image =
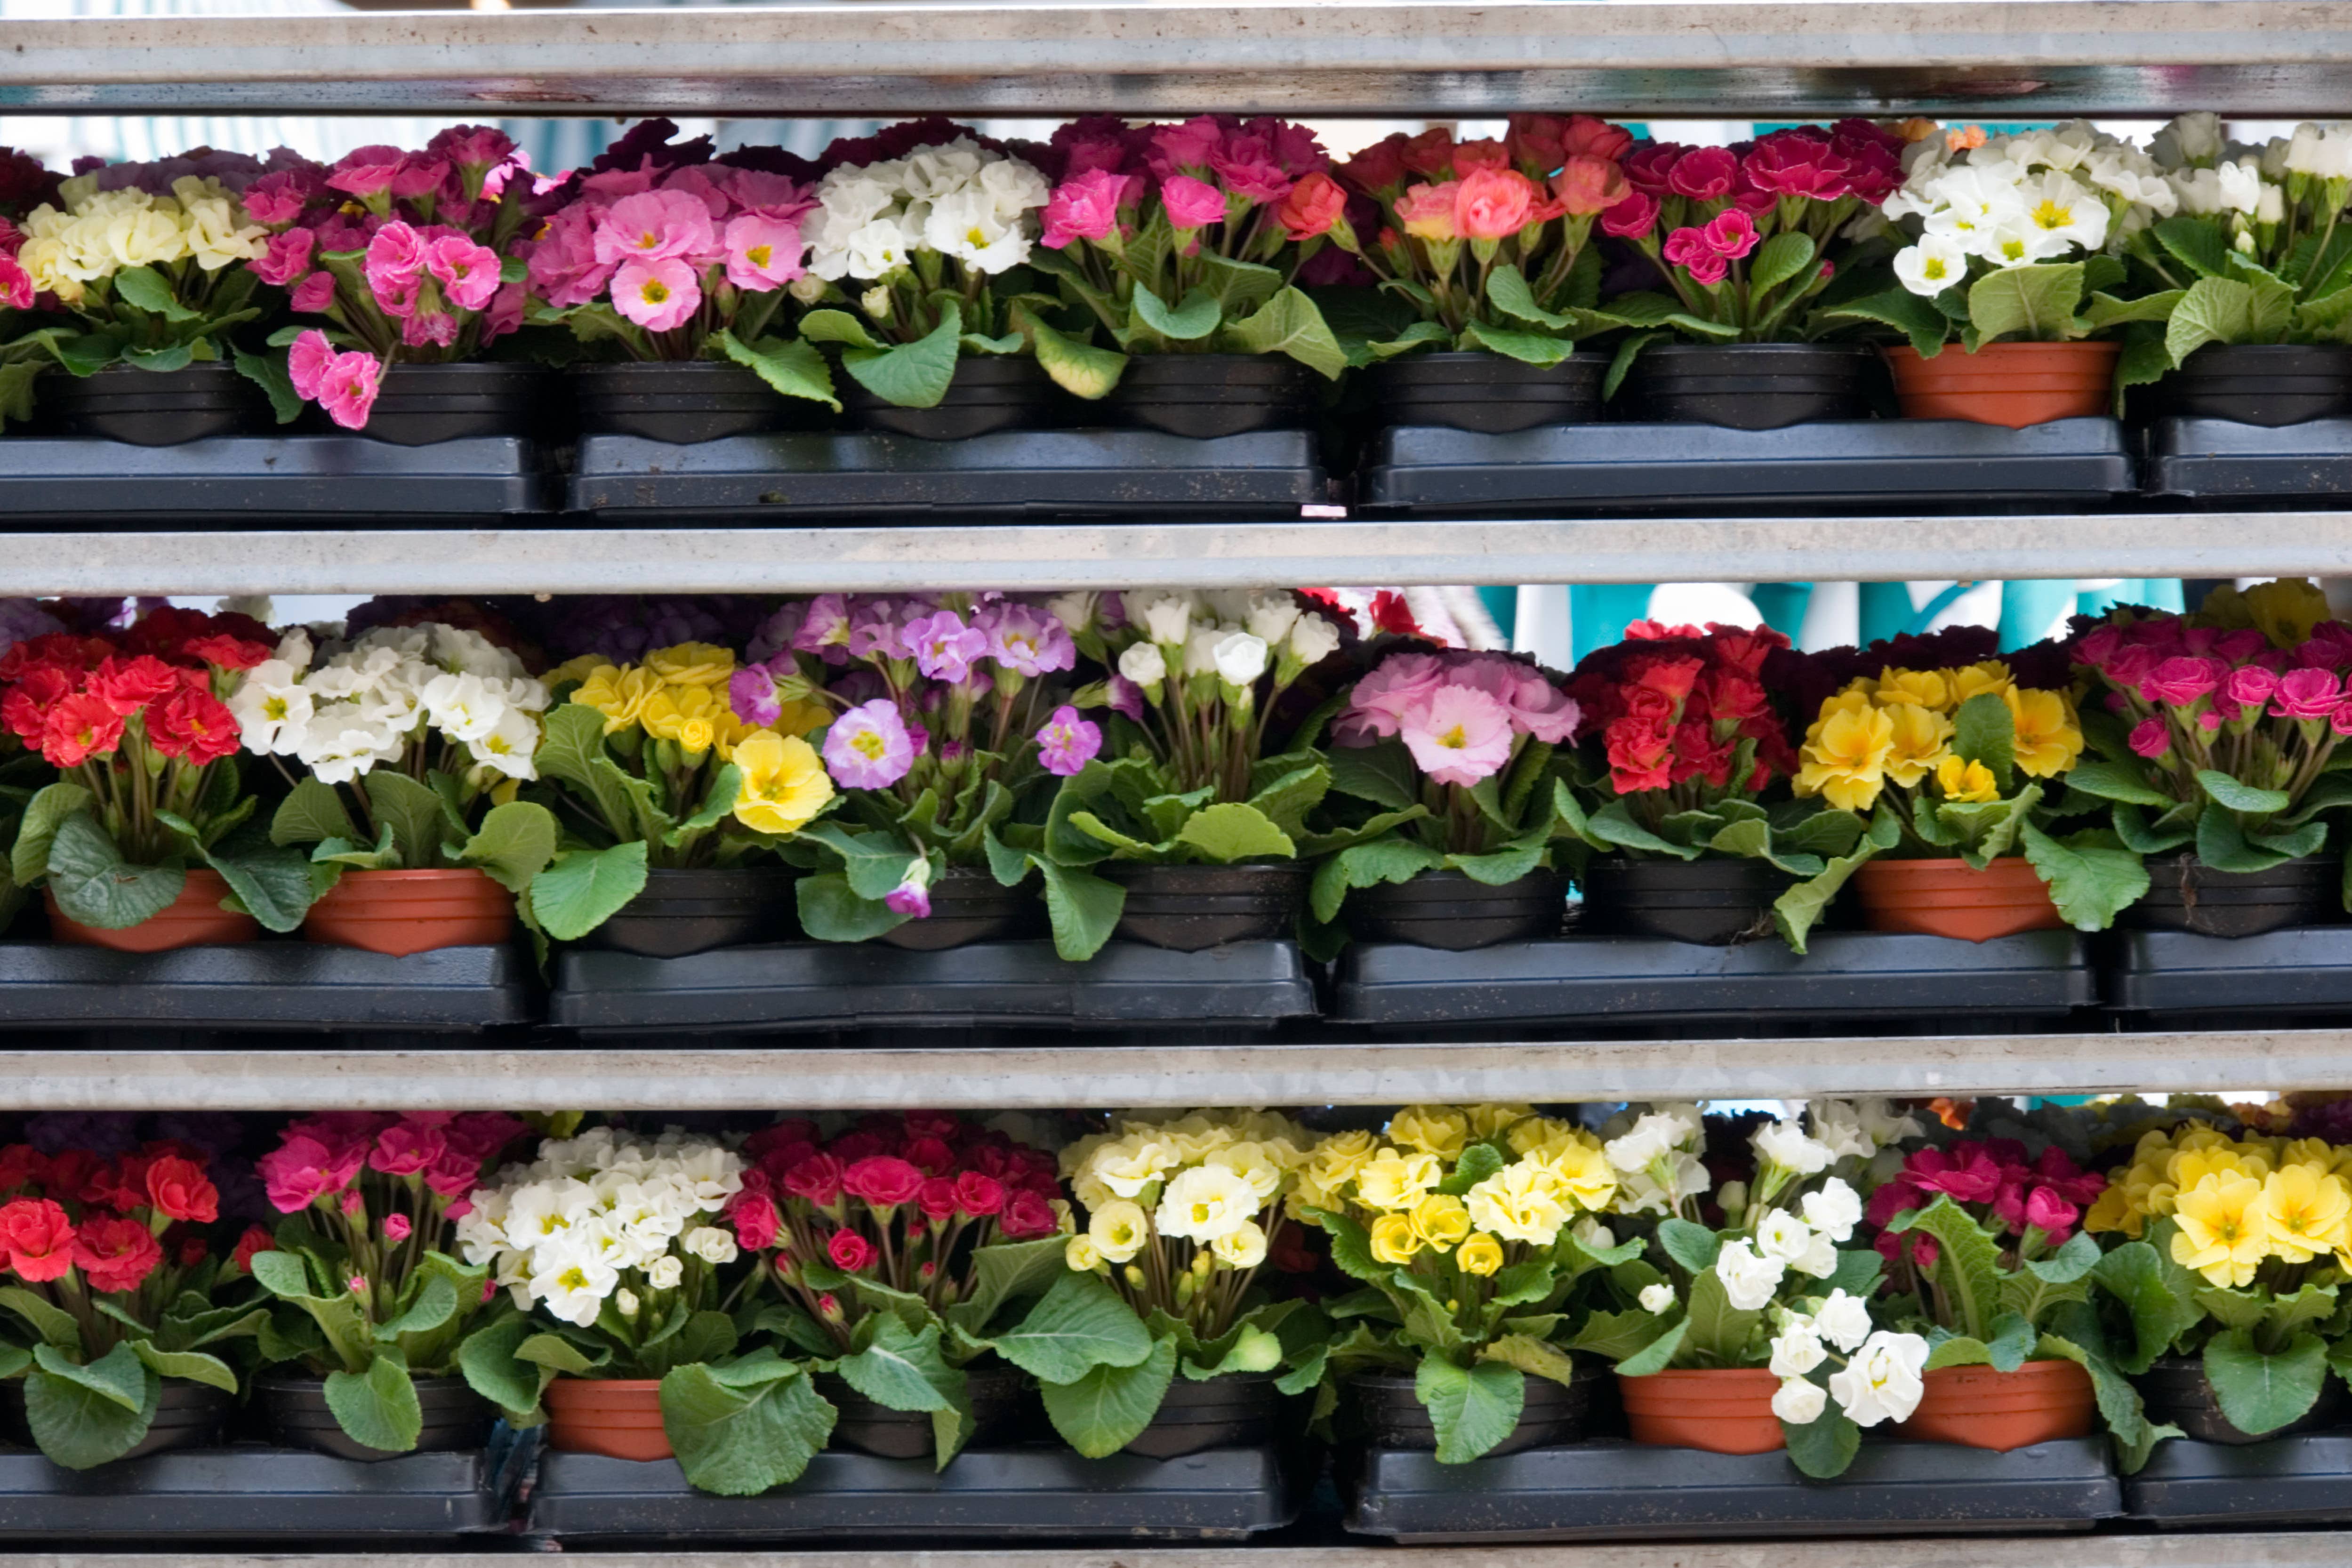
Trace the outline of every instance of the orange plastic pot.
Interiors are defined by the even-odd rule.
[[[247,942],[258,939],[261,928],[252,916],[222,909],[221,904],[230,894],[226,881],[215,870],[202,868],[188,869],[181,894],[174,902],[140,924],[116,931],[84,925],[63,914],[52,895],[46,899],[52,937],[59,942],[96,946],[128,952],[154,952],[191,947]]]
[[[1758,1454],[1780,1449],[1785,1446],[1783,1429],[1770,1405],[1781,1381],[1765,1368],[1672,1369],[1640,1377],[1619,1376],[1618,1383],[1633,1440],[1644,1445],[1684,1447],[1725,1454]]]
[[[2002,1373],[1988,1366],[1947,1367],[1924,1373],[1921,1403],[1898,1429],[1906,1436],[2000,1451],[2088,1435],[2095,1426],[2096,1410],[2093,1383],[2086,1370],[2072,1361],[2055,1359],[2028,1362],[2015,1371]]]
[[[1917,419],[1957,419],[2016,428],[2067,417],[2097,416],[2109,411],[2120,344],[2110,342],[1991,343],[1971,354],[1953,344],[1930,360],[1906,345],[1885,350],[1904,416]]]
[[[547,1442],[553,1449],[642,1461],[667,1459],[676,1457],[663,1425],[658,1379],[595,1381],[560,1375],[544,1393],[549,1414]]]
[[[1874,859],[1858,868],[1853,881],[1870,930],[1941,936],[1979,942],[2028,931],[2062,928],[2064,923],[2051,899],[2049,889],[2025,858],[2013,856],[1995,858],[1981,870],[1972,869],[1963,858]]]
[[[502,944],[511,937],[516,921],[513,896],[479,869],[468,868],[424,870],[351,870],[310,910],[302,931],[313,942],[346,945],[398,957],[441,948]]]

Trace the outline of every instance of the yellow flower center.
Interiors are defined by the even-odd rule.
[[[764,268],[769,265],[772,247],[764,244],[748,248],[745,255],[754,267]]]
[[[666,302],[671,292],[667,287],[657,279],[647,279],[641,291],[642,297],[646,303],[656,304]]]
[[[656,231],[648,230],[642,232],[639,243],[641,249],[649,250],[656,248],[659,243],[659,237]]]
[[[2071,206],[2063,206],[2050,198],[2046,198],[2032,210],[2030,216],[2036,226],[2046,231],[2053,231],[2069,226],[2074,222]]]
[[[1926,259],[1922,268],[1922,277],[1931,280],[1941,280],[1948,275],[1948,265],[1943,258],[1937,257]]]
[[[976,247],[983,247],[986,242],[982,230],[979,226],[975,226],[967,230],[967,243]]]
[[[880,760],[887,748],[883,738],[877,731],[866,731],[855,735],[851,741],[851,746],[869,760]]]
[[[1449,749],[1465,749],[1467,744],[1467,739],[1464,727],[1458,724],[1450,730],[1436,737],[1437,744]]]

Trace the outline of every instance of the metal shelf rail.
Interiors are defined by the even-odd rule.
[[[0,48],[0,108],[81,113],[374,112],[422,115],[651,113],[741,115],[1257,110],[1329,114],[1496,114],[1528,106],[1659,116],[1777,118],[1898,111],[2003,118],[2157,113],[2211,107],[2278,117],[2340,110],[2345,67],[2352,62],[2352,5],[2338,0],[1381,0],[1375,3],[957,5],[951,1],[562,13],[110,17],[8,22]]]
[[[2352,510],[2166,513],[1682,518],[1539,521],[1332,521],[1049,523],[738,529],[660,527],[31,532],[0,535],[0,595],[499,593],[898,591],[961,581],[1016,592],[1118,586],[1255,586],[1276,583],[1560,583],[2335,575],[2352,571]]]

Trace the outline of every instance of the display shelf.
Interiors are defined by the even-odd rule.
[[[1403,1548],[1378,1545],[1154,1547],[1134,1544],[1081,1549],[818,1549],[786,1552],[594,1551],[564,1553],[567,1568],[2046,1568],[2059,1558],[2074,1568],[2343,1568],[2345,1535],[2303,1531],[2159,1536],[2013,1537],[1553,1546],[1528,1545]],[[0,1555],[8,1568],[157,1568],[193,1562],[212,1568],[480,1568],[484,1555],[425,1552],[248,1555],[144,1554],[83,1552]]]
[[[944,1046],[781,1049],[686,1046],[667,1037],[641,1047],[554,1045],[532,1047],[0,1050],[0,1102],[17,1110],[543,1109],[560,1106],[679,1111],[751,1108],[845,1109],[1152,1107],[1614,1100],[1827,1096],[2352,1089],[2352,1028],[2129,1034],[2018,1034],[1477,1044],[1352,1040],[1335,1044]]]
[[[1252,586],[1271,584],[1612,583],[2340,575],[2352,570],[2352,510],[1635,519],[1563,521],[1360,521],[1152,522],[757,528],[19,531],[0,535],[0,595],[488,594],[610,592],[901,591],[961,582],[1020,592],[1111,586]]]
[[[2076,114],[2163,114],[2203,107],[2300,116],[2340,109],[2342,71],[2352,59],[2352,5],[2338,0],[1988,0],[1961,7],[1926,0],[1539,0],[1536,3],[1127,4],[848,4],[571,13],[91,17],[10,23],[0,61],[0,107],[79,113],[359,112],[493,117],[499,113],[822,114],[1267,111],[1472,115],[1536,107],[1719,119],[1917,111],[2007,119]]]

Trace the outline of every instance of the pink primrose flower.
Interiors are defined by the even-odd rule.
[[[1349,744],[1369,744],[1371,738],[1397,735],[1405,710],[1434,693],[1444,681],[1444,669],[1436,656],[1421,653],[1400,653],[1391,655],[1357,682],[1342,721],[1364,739],[1342,742]]]
[[[885,895],[884,902],[890,910],[919,920],[929,918],[931,909],[929,889],[932,871],[928,858],[919,856],[912,861],[900,883]]]
[[[1098,727],[1082,717],[1076,707],[1066,704],[1058,707],[1046,723],[1038,730],[1035,738],[1041,749],[1040,763],[1047,773],[1063,777],[1075,776],[1099,752],[1104,739]]]
[[[333,302],[335,292],[335,279],[323,269],[308,274],[294,289],[289,299],[289,307],[299,313],[322,313],[328,310]]]
[[[1226,190],[1255,205],[1277,203],[1286,196],[1296,181],[1286,173],[1269,139],[1260,135],[1244,134],[1226,137],[1210,152],[1210,165]]]
[[[2338,677],[2332,670],[2307,668],[2293,670],[2280,679],[2269,710],[2274,716],[2305,720],[2326,719],[2334,712],[2344,696]]]
[[[1528,224],[1541,189],[1526,176],[1509,168],[1478,168],[1462,176],[1454,194],[1454,227],[1463,237],[1472,239],[1497,239],[1512,236]]]
[[[833,721],[821,754],[834,781],[845,788],[883,789],[903,778],[911,767],[916,751],[906,725],[894,704],[887,698],[870,700],[851,709]]]
[[[988,637],[989,654],[1001,668],[1032,678],[1073,668],[1077,652],[1068,629],[1053,614],[1016,602],[1002,602],[981,606],[975,615],[975,626]]]
[[[402,342],[408,347],[450,347],[455,343],[458,328],[457,318],[445,310],[419,309],[402,321]]]
[[[319,398],[321,380],[337,353],[322,331],[312,330],[300,333],[289,347],[288,363],[289,377],[298,395],[313,402]]]
[[[1469,786],[1498,772],[1509,760],[1514,738],[1509,711],[1498,700],[1473,687],[1445,685],[1406,710],[1401,721],[1400,734],[1415,763],[1434,783]]]
[[[327,187],[364,200],[387,195],[405,156],[400,149],[378,144],[358,149],[340,159],[327,176]]]
[[[326,365],[319,381],[319,400],[337,425],[349,429],[363,429],[379,390],[383,367],[373,355],[364,352],[338,353]]]
[[[1727,259],[1740,259],[1748,256],[1759,241],[1753,221],[1744,210],[1735,207],[1717,215],[1700,230],[1701,237],[1710,250]]]
[[[2218,659],[2185,654],[2162,660],[2138,684],[2138,694],[2144,701],[2179,707],[2189,707],[2217,689],[2229,668]]]
[[[439,284],[449,303],[461,310],[478,310],[485,307],[500,286],[500,260],[496,253],[462,234],[452,232],[433,239],[425,248],[425,267]]]
[[[425,267],[425,240],[415,229],[405,222],[395,221],[383,225],[368,242],[362,273],[379,305],[390,315],[402,319],[413,312]]]
[[[1160,193],[1171,226],[1186,232],[1224,220],[1226,211],[1225,196],[1216,187],[1188,174],[1174,174],[1163,181]]]
[[[282,170],[263,175],[248,185],[239,197],[248,216],[258,224],[275,229],[295,223],[318,187],[314,182],[320,177],[312,171]]]
[[[745,723],[756,726],[773,725],[782,715],[782,703],[777,695],[773,677],[765,666],[753,665],[738,668],[730,676],[729,689],[730,708],[738,719]]]
[[[1213,116],[1202,115],[1178,124],[1155,126],[1149,132],[1145,155],[1147,165],[1163,183],[1181,172],[1210,170],[1213,160],[1227,133],[1225,125]]]
[[[0,307],[28,310],[34,303],[36,291],[29,275],[12,255],[0,254]]]
[[[753,292],[769,292],[803,275],[804,247],[798,225],[755,213],[744,213],[730,219],[724,235],[727,281],[740,289]]]
[[[1737,157],[1727,149],[1718,147],[1696,147],[1686,150],[1675,160],[1665,179],[1666,188],[1674,194],[1697,200],[1716,200],[1732,193],[1738,166]]]
[[[701,304],[702,295],[694,268],[683,259],[668,257],[648,262],[633,260],[621,266],[612,279],[611,289],[614,306],[621,315],[653,332],[669,331],[688,320]]]
[[[1049,248],[1063,248],[1076,240],[1100,240],[1118,228],[1119,207],[1134,204],[1136,179],[1097,166],[1074,174],[1056,187],[1044,210],[1042,242]]]
[[[446,160],[425,154],[408,154],[392,177],[388,188],[394,198],[409,201],[443,195],[449,183],[454,169]]]
[[[976,627],[967,626],[954,611],[943,610],[908,623],[902,633],[920,672],[929,679],[954,682],[966,679],[971,663],[988,654],[988,636]]]
[[[441,1156],[446,1146],[445,1135],[438,1127],[404,1121],[381,1132],[368,1161],[370,1167],[383,1173],[398,1176],[418,1174]]]
[[[1729,261],[1722,256],[1711,251],[1695,258],[1685,265],[1685,269],[1694,280],[1703,286],[1710,287],[1721,283],[1727,274]]]
[[[1637,190],[1603,210],[1599,223],[1602,232],[1612,237],[1638,239],[1651,234],[1660,216],[1660,202],[1655,195]]]
[[[549,221],[528,258],[528,278],[532,288],[554,308],[564,309],[590,302],[603,292],[617,263],[598,260],[595,253],[596,213],[585,203],[575,203],[558,211]]]
[[[406,1240],[412,1233],[412,1224],[405,1215],[395,1213],[386,1216],[383,1226],[384,1237],[389,1242],[397,1243]]]
[[[332,1156],[325,1144],[314,1138],[289,1134],[279,1146],[256,1162],[256,1172],[263,1182],[269,1203],[281,1213],[298,1213],[309,1207],[313,1202],[339,1191],[342,1184],[334,1175]]]
[[[2163,719],[2152,717],[2140,721],[2130,732],[2128,742],[2131,750],[2143,759],[2157,760],[2164,756],[2171,748],[2170,729]]]
[[[677,191],[649,191],[618,199],[603,216],[594,232],[593,253],[599,262],[634,261],[642,264],[679,258],[690,259],[717,249],[709,211],[698,196]]]
[[[266,283],[281,286],[291,283],[309,271],[316,237],[310,230],[297,227],[271,237],[263,255],[248,262],[249,268]]]

